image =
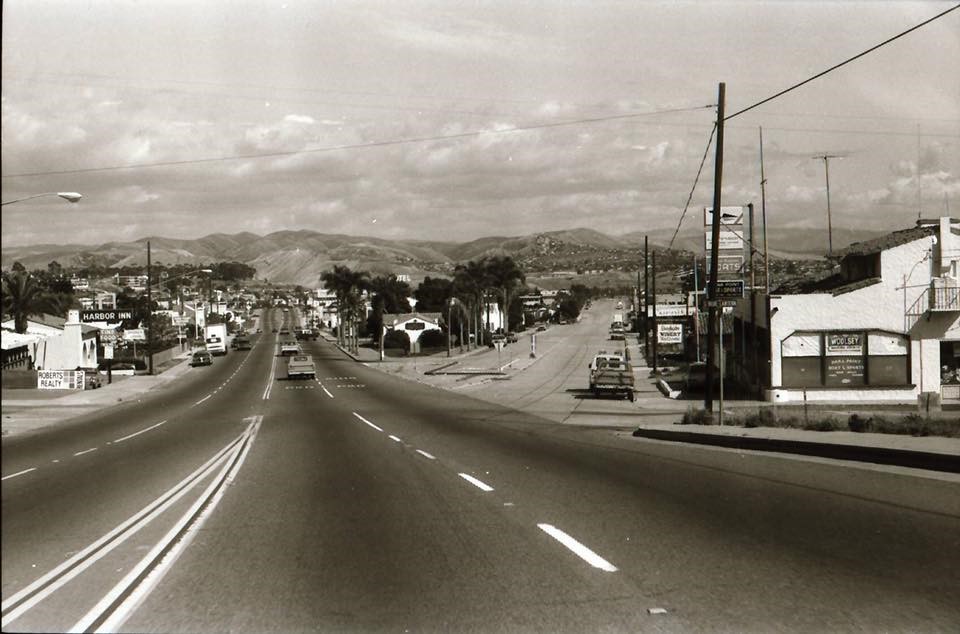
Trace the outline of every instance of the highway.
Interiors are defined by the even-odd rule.
[[[286,381],[271,328],[285,316],[273,310],[250,352],[233,352],[142,399],[3,445],[3,631],[256,632],[330,631],[525,632],[736,632],[957,631],[960,615],[960,482],[922,478],[908,470],[844,467],[842,477],[867,491],[879,486],[915,487],[920,497],[928,486],[957,496],[958,504],[936,512],[831,490],[817,474],[833,468],[815,460],[777,457],[777,471],[769,470],[770,459],[739,452],[635,439],[601,427],[562,424],[521,407],[418,384],[357,363],[325,341],[304,343],[318,365],[316,381]],[[559,346],[548,368],[583,366],[581,345]],[[625,400],[601,407],[629,408]]]

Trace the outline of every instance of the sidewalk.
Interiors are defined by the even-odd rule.
[[[106,384],[106,376],[101,376],[103,384],[99,389],[76,391],[26,389],[2,389],[2,437],[6,437],[32,431],[104,409],[117,404],[137,399],[145,393],[168,384],[190,368],[186,361],[190,355],[188,351],[182,353],[166,364],[155,368],[155,375],[114,375],[112,383]]]

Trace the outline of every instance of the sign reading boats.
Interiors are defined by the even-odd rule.
[[[101,322],[117,322],[133,318],[133,312],[130,310],[80,310],[80,319],[82,323]]]

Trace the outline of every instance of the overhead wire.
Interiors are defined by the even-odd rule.
[[[724,117],[724,122],[746,112],[775,99],[850,63],[908,34],[960,8],[960,4],[958,4],[876,45],[815,75],[758,102],[752,105]]]
[[[687,212],[702,172],[703,167],[713,141],[714,136],[717,130],[717,124],[715,123],[712,129],[707,143],[692,187],[683,211],[680,218],[676,229],[668,245],[668,249],[672,248],[674,242],[680,230],[683,221]]]
[[[712,105],[701,106],[596,117],[491,130],[477,130],[460,133],[378,141],[298,150],[182,160],[74,169],[19,173],[1,176],[4,178],[11,178],[88,173],[123,170],[189,165],[230,161],[281,157],[357,149],[362,149],[468,138],[489,135],[495,135],[619,120],[655,115],[695,111],[715,107]]]

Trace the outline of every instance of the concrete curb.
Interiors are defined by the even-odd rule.
[[[951,473],[960,473],[960,456],[955,455],[885,447],[870,447],[833,443],[752,437],[640,428],[633,432],[632,436],[666,441],[690,443],[745,450],[785,453],[921,469]]]

